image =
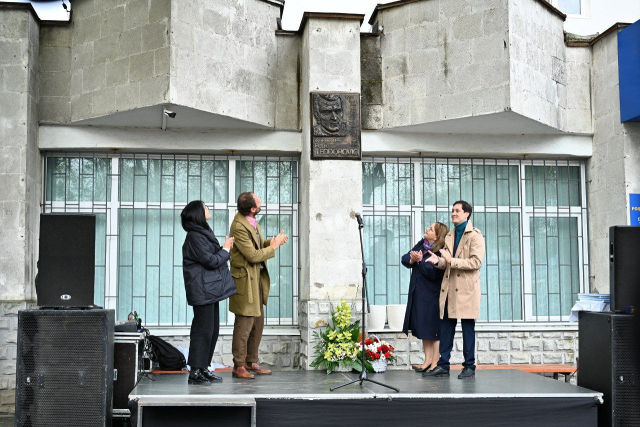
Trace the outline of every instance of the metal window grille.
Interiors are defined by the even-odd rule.
[[[567,320],[578,293],[588,289],[589,268],[587,208],[584,162],[561,160],[526,160],[375,157],[363,159],[363,200],[365,219],[365,247],[375,304],[406,304],[410,273],[399,261],[423,236],[425,228],[434,221],[440,221],[451,227],[450,214],[451,205],[458,200],[466,200],[475,207],[471,219],[474,225],[482,231],[486,242],[486,253],[481,272],[481,322],[562,322]]]
[[[236,211],[237,196],[244,191],[254,191],[262,200],[262,210],[258,220],[266,237],[273,236],[283,229],[290,237],[289,244],[282,246],[268,263],[271,279],[271,288],[266,313],[266,325],[297,325],[299,232],[298,201],[298,162],[296,158],[282,157],[199,155],[75,153],[45,153],[43,212],[75,212],[96,214],[95,304],[116,310],[116,318],[123,321],[131,310],[136,310],[148,325],[179,326],[189,325],[193,315],[187,304],[182,273],[182,246],[186,234],[180,224],[180,212],[189,201],[200,199],[210,208],[212,218],[209,223],[219,240],[226,236]],[[221,324],[233,324],[233,314],[228,312],[226,301],[221,304]]]

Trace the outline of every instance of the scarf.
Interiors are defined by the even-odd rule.
[[[257,221],[256,217],[248,216],[245,217],[250,224],[251,226],[252,224],[253,228],[257,230]]]
[[[455,257],[456,251],[457,253],[457,248],[468,222],[469,221],[464,221],[464,222],[457,225],[455,225],[455,234],[454,253],[451,255]]]

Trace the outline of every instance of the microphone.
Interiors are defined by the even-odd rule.
[[[358,212],[356,212],[355,215],[359,226],[362,227],[363,227],[363,220],[361,214]]]

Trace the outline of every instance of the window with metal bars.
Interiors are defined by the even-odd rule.
[[[237,195],[245,191],[255,192],[262,200],[262,212],[257,218],[266,238],[275,235],[283,228],[290,237],[290,241],[276,252],[276,257],[268,261],[271,280],[271,288],[266,313],[266,325],[297,325],[298,283],[298,163],[296,158],[274,157],[202,155],[45,153],[44,195],[43,212],[92,213],[96,217],[95,304],[116,310],[116,320],[124,320],[130,311],[136,310],[147,325],[174,326],[189,325],[194,314],[187,304],[182,273],[182,246],[186,234],[181,226],[180,213],[190,200],[204,200],[211,212],[209,223],[217,238],[223,240],[235,215]],[[233,324],[233,314],[228,312],[226,300],[221,306],[221,324]]]
[[[363,190],[365,250],[370,273],[368,277],[375,304],[406,304],[410,271],[401,265],[399,258],[423,237],[425,228],[437,220],[451,227],[450,212],[452,202],[466,200],[474,206],[471,222],[483,232],[486,244],[486,253],[481,272],[481,322],[566,322],[578,293],[588,289],[588,262],[587,211],[584,161],[552,160],[450,159],[442,158],[367,158],[363,160]]]

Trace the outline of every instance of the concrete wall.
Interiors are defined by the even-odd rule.
[[[624,124],[620,122],[617,33],[612,33],[592,46],[593,66],[591,73],[593,113],[594,119],[593,156],[588,163],[588,185],[590,233],[591,287],[594,292],[609,293],[609,263],[608,259],[609,227],[615,225],[629,225],[629,204],[628,193],[640,193],[640,173],[637,168],[640,163],[640,124],[634,123]]]
[[[382,72],[381,41],[381,37],[361,37],[361,117],[363,129],[378,129],[382,127],[382,110],[383,106],[382,85]]]
[[[25,9],[0,9],[0,115],[0,222],[2,226],[0,230],[0,300],[10,300],[23,301],[34,297],[35,260],[37,251],[38,225],[41,183],[41,161],[37,144],[38,68],[39,26],[31,12]]]
[[[299,129],[297,72],[300,40],[296,37],[276,38],[275,31],[280,9],[272,4],[256,0],[237,2],[230,1],[122,0],[114,1],[82,0],[75,4],[71,25],[46,27],[42,32],[41,73],[41,121],[45,123],[69,123],[153,105],[176,104],[280,129]]]
[[[18,312],[20,310],[35,308],[35,304],[28,302],[14,302],[0,301],[0,414],[15,413],[16,366],[17,348]]]
[[[535,0],[494,0],[490,1],[426,0],[379,11],[377,20],[384,33],[380,38],[382,101],[377,103],[375,90],[363,90],[364,122],[368,129],[390,128],[511,111],[561,131],[587,134],[592,132],[588,76],[590,61],[588,50],[574,50],[569,57],[566,53],[562,19]],[[363,50],[363,88],[375,89],[375,42],[366,40],[367,51]]]
[[[530,332],[477,332],[476,341],[476,352],[477,364],[566,364],[575,365],[578,354],[578,332]],[[398,351],[398,358],[395,369],[407,369],[407,364],[416,364],[423,363],[424,357],[421,341],[411,336],[408,342],[405,334],[387,334],[376,334],[383,339],[390,341]],[[454,343],[454,348],[451,359],[451,364],[461,364],[464,360],[462,353],[462,339],[461,334],[457,334]]]
[[[301,38],[297,36],[284,35],[276,37],[277,50],[275,75],[276,73],[276,90],[275,128],[278,130],[301,130],[300,102],[300,60]]]
[[[39,25],[32,13],[26,9],[0,8],[0,235],[0,413],[14,412],[17,327],[17,311],[32,306],[30,300],[35,299],[34,281],[38,244],[41,185],[41,157],[37,146],[38,130],[38,71]]]
[[[565,54],[566,108],[565,112],[566,122],[565,131],[583,134],[591,134],[594,132],[593,127],[591,97],[591,74],[592,50],[587,47],[566,47]]]
[[[313,324],[309,320],[309,304],[318,300],[330,301],[342,298],[353,300],[357,298],[361,280],[361,261],[353,249],[359,247],[359,237],[355,213],[361,211],[362,185],[361,165],[360,161],[338,160],[315,161],[310,159],[310,91],[329,91],[360,92],[360,22],[356,19],[329,19],[309,18],[302,35],[301,64],[301,90],[302,150],[300,162],[300,200],[306,201],[300,205],[300,236],[306,236],[300,242],[300,300],[299,321],[301,328],[301,366],[308,367],[314,343],[312,337],[313,329],[326,324],[329,318],[327,314]]]
[[[566,93],[566,61],[562,19],[538,2],[530,0],[509,0],[509,42],[512,51],[511,66],[511,110],[555,128],[565,129],[567,124],[566,117],[567,98]]]
[[[71,25],[43,27],[41,41],[41,97],[40,120],[46,123],[67,123],[106,115],[121,111],[168,102],[169,84],[169,36],[171,16],[170,0],[125,0],[111,1],[84,0],[75,2]]]
[[[505,111],[509,106],[509,34],[507,0],[486,1],[482,0],[428,0],[380,11],[378,15],[378,24],[383,26],[384,35],[380,40],[382,63],[382,127],[389,128]]]
[[[510,157],[521,158],[525,155],[541,158],[557,159],[566,158],[586,158],[592,156],[592,136],[580,135],[510,135],[456,134],[429,134],[388,130],[384,132],[364,131],[362,135],[364,154],[370,156],[428,156],[445,154],[452,157],[482,157],[491,158]]]
[[[567,330],[563,331],[498,331],[496,325],[488,326],[477,326],[476,345],[477,364],[564,364],[575,365],[578,354],[578,331]],[[410,335],[408,339],[404,333],[386,331],[369,332],[392,344],[396,350],[397,361],[389,369],[405,370],[410,369],[408,365],[421,363],[425,360],[421,341]],[[314,301],[307,304],[309,328],[314,330],[324,327],[327,317],[340,301]],[[450,363],[459,364],[463,363],[462,346],[462,335],[457,333]],[[352,303],[352,321],[361,319],[360,301]]]
[[[299,369],[300,351],[300,337],[296,335],[279,335],[265,334],[262,338],[259,348],[259,353],[260,363],[267,365],[273,369],[278,371]],[[212,361],[219,364],[223,364],[227,366],[233,366],[232,343],[232,330],[221,334],[216,345]],[[179,346],[189,349],[189,336],[168,336],[170,337],[162,337],[175,346]]]
[[[177,104],[256,123],[269,127],[275,127],[276,108],[278,47],[275,34],[276,19],[280,14],[280,9],[269,3],[253,0],[235,2],[226,1],[195,0],[187,2],[172,0],[171,5],[171,102]],[[286,51],[288,47],[283,42],[280,46]],[[291,78],[290,73],[285,76]]]
[[[266,154],[277,155],[294,155],[301,152],[301,132],[254,129],[219,129],[214,132],[205,132],[201,130],[183,129],[171,129],[164,131],[158,128],[153,129],[63,125],[40,125],[39,130],[39,148],[44,151],[63,150],[71,151],[86,150],[104,151],[109,150],[136,151],[144,153],[155,152],[175,153],[178,146],[180,152],[229,154],[231,146],[236,154],[244,153],[254,155]]]

